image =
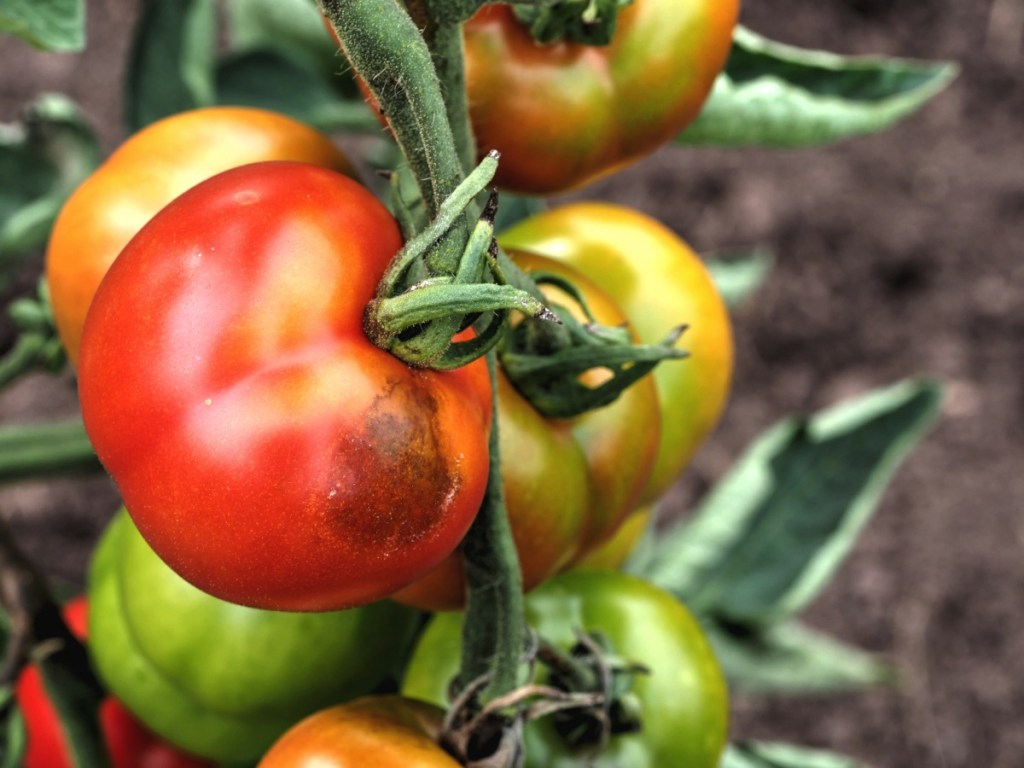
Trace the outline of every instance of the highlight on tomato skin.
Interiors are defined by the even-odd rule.
[[[249,163],[277,160],[312,163],[356,178],[356,171],[347,156],[325,135],[290,117],[263,109],[232,106],[214,106],[180,112],[153,123],[127,139],[71,194],[58,215],[47,247],[46,274],[58,334],[73,366],[78,361],[82,330],[90,303],[103,277],[123,247],[163,206],[196,184],[220,172]]]
[[[113,477],[137,526],[162,559],[192,584],[226,601],[275,610],[335,610],[381,599],[422,576],[454,550],[477,513],[486,487],[491,406],[490,382],[483,359],[448,373],[413,369],[370,343],[363,330],[363,313],[391,259],[403,244],[396,222],[372,193],[344,176],[309,164],[281,163],[248,164],[198,184],[159,212],[127,245],[101,283],[86,320],[79,369],[79,391],[85,425],[100,460]]]

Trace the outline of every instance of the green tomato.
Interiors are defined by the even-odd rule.
[[[728,731],[728,697],[723,675],[707,639],[690,613],[671,595],[637,578],[615,571],[577,570],[553,578],[526,597],[527,620],[542,638],[565,650],[575,645],[577,628],[605,635],[617,656],[646,666],[650,673],[635,676],[631,692],[639,706],[641,731],[612,735],[604,749],[595,755],[592,747],[570,748],[546,718],[525,727],[526,768],[664,768],[674,766],[713,768],[718,764]],[[462,614],[437,614],[421,637],[408,667],[402,690],[404,695],[445,705],[447,685],[459,668]]]
[[[367,694],[393,675],[410,642],[418,620],[415,612],[386,601],[344,611],[324,613],[298,613],[261,610],[231,604],[208,595],[188,584],[158,558],[122,509],[114,519],[99,544],[91,566],[89,589],[90,650],[100,676],[109,689],[153,731],[190,752],[224,762],[253,762],[289,727],[313,711]]]

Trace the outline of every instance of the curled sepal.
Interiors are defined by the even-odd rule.
[[[551,308],[561,321],[558,325],[536,323],[528,318],[519,323],[506,334],[498,355],[502,368],[517,389],[541,413],[553,418],[568,418],[610,404],[626,389],[664,360],[685,358],[688,353],[675,345],[686,329],[685,324],[672,329],[660,344],[634,344],[628,328],[624,326],[610,327],[595,323],[582,297],[570,282],[558,276],[545,273],[532,273],[536,283],[553,285],[573,298],[586,318],[585,322],[579,321],[567,308],[556,305]]]
[[[49,292],[45,281],[40,281],[36,297],[19,299],[11,303],[8,309],[9,316],[20,331],[19,337],[12,349],[0,359],[0,387],[5,386],[23,374],[33,370],[40,370],[50,373],[59,372],[65,365],[66,355],[57,334],[49,299]]]
[[[563,41],[573,42],[594,46],[608,45],[614,36],[618,15],[622,8],[630,4],[633,0],[561,0],[551,3],[534,3],[515,5],[515,13],[518,19],[528,27],[532,37],[540,43],[547,44]]]

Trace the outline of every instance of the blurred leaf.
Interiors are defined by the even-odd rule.
[[[130,134],[153,122],[179,112],[211,104],[214,100],[213,76],[215,55],[216,25],[214,0],[145,0],[134,33],[128,63],[125,99],[125,124]]]
[[[85,25],[84,0],[0,0],[0,32],[17,36],[38,49],[65,52],[83,50],[85,46]]]
[[[101,472],[102,468],[92,449],[90,442],[81,421],[77,421],[4,426],[0,428],[0,484],[29,478],[76,472]]]
[[[729,59],[698,119],[676,140],[689,145],[801,147],[824,144],[852,136],[883,131],[915,111],[944,89],[959,71],[954,63],[914,61],[882,57],[846,57],[821,51],[803,49],[773,42],[738,26]]]
[[[704,262],[713,279],[718,290],[727,306],[733,308],[742,303],[762,285],[770,273],[773,260],[772,254],[767,249],[757,248],[749,251],[704,257]]]
[[[500,192],[498,208],[494,225],[496,232],[501,232],[511,227],[518,222],[544,210],[546,206],[544,200],[540,198],[510,193]]]
[[[350,69],[324,24],[316,2],[312,0],[233,0],[226,4],[229,40],[233,51],[240,52],[271,49],[292,59],[323,78],[329,78],[333,88],[342,90],[351,97],[361,99],[349,73]]]
[[[325,81],[290,59],[272,50],[255,50],[230,56],[218,64],[216,75],[217,102],[221,104],[251,106],[284,113],[325,131],[368,132],[379,132],[382,128],[362,99],[343,100]]]
[[[787,744],[748,741],[728,745],[718,768],[869,768],[865,764],[846,756],[820,750],[814,750]]]
[[[795,622],[782,623],[763,628],[758,627],[726,626],[712,618],[701,622],[733,690],[757,693],[829,693],[854,690],[894,683],[896,676],[894,670],[860,649],[844,644]]]
[[[0,688],[0,717],[3,721],[0,725],[0,768],[20,768],[27,745],[27,734],[23,717],[14,699],[14,693],[11,687]]]
[[[841,405],[805,420],[789,419],[760,436],[702,502],[691,522],[683,522],[660,536],[652,559],[638,565],[644,576],[681,599],[696,612],[745,624],[773,622],[800,611],[824,588],[852,546],[899,466],[936,418],[942,388],[929,381],[908,381]]]
[[[70,193],[101,161],[101,153],[97,139],[85,119],[72,102],[59,95],[44,95],[28,108],[21,123],[0,125],[0,287],[4,282],[5,272],[19,255],[43,245],[61,205]]]

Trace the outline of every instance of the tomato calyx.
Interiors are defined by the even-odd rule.
[[[11,303],[7,312],[18,329],[19,335],[14,347],[0,359],[0,386],[6,385],[23,374],[37,368],[48,373],[57,373],[64,367],[67,357],[57,333],[46,280],[41,280],[35,297],[24,297]]]
[[[651,673],[646,666],[617,656],[609,639],[600,632],[585,632],[577,630],[577,642],[566,652],[550,644],[542,644],[538,650],[538,657],[549,669],[549,684],[556,689],[577,695],[591,693],[595,695],[594,706],[563,710],[552,714],[553,726],[565,743],[574,748],[594,747],[600,750],[611,736],[643,730],[639,701],[630,691],[636,675]]]
[[[377,295],[367,307],[364,316],[364,330],[372,342],[411,365],[446,371],[462,366],[485,354],[502,339],[509,313],[513,309],[545,322],[559,322],[557,318],[534,293],[509,283],[498,261],[493,229],[498,197],[492,193],[473,229],[453,273],[443,264],[432,263],[435,250],[462,220],[490,181],[497,167],[498,153],[490,153],[442,204],[437,216],[418,234],[411,238],[396,256],[380,284]],[[479,328],[471,339],[454,341],[452,337],[475,323]]]
[[[619,11],[634,0],[564,0],[547,5],[517,5],[514,10],[516,17],[529,28],[531,36],[540,44],[550,44],[562,41],[568,41],[595,46],[609,45],[614,35]]]
[[[551,309],[560,319],[560,324],[540,323],[528,318],[515,325],[506,336],[499,351],[499,357],[504,371],[520,393],[541,413],[552,418],[570,418],[611,403],[627,388],[652,370],[662,361],[685,358],[689,353],[674,346],[686,329],[685,325],[674,327],[660,344],[635,344],[627,326],[607,327],[596,322],[581,295],[571,282],[553,273],[535,272],[530,275],[540,285],[550,285],[567,294],[583,313],[585,320],[579,321],[567,307],[553,304]]]

